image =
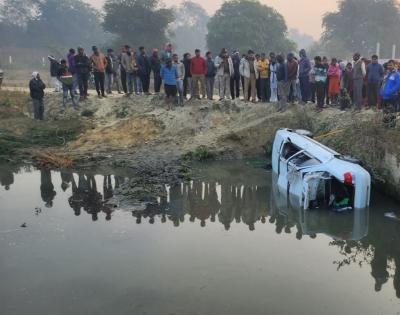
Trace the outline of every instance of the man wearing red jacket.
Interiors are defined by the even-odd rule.
[[[194,97],[200,100],[199,83],[202,94],[203,98],[207,97],[206,96],[205,80],[205,76],[207,73],[207,65],[205,59],[201,57],[199,49],[195,49],[195,57],[193,57],[191,61],[190,68],[192,76],[193,92],[192,98]]]

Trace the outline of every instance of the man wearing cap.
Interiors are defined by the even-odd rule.
[[[39,120],[43,120],[44,108],[43,100],[44,96],[44,91],[46,87],[42,80],[41,81],[40,74],[36,71],[32,73],[32,78],[29,84],[30,94],[33,104],[34,119]]]

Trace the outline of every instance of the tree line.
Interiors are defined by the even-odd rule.
[[[185,1],[176,7],[166,7],[161,0],[106,0],[101,12],[82,0],[0,0],[0,47],[42,48],[60,50],[80,45],[89,47],[94,44],[102,47],[118,46],[126,43],[134,47],[143,46],[161,48],[164,43],[171,41],[179,52],[192,51],[196,48],[209,49],[215,52],[219,51],[221,46],[246,52],[249,48],[261,52],[277,51],[288,52],[296,49],[295,43],[289,39],[289,32],[283,16],[274,9],[255,0],[230,0],[225,2],[211,18],[201,6],[191,1]],[[313,53],[345,58],[351,52],[358,51],[364,55],[369,55],[376,50],[376,43],[380,43],[383,57],[391,57],[391,48],[394,43],[400,48],[400,39],[392,32],[400,27],[400,15],[399,6],[395,0],[341,0],[338,4],[338,11],[326,13],[323,19],[323,33],[320,40],[313,47]]]

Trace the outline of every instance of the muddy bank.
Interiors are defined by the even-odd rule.
[[[46,94],[45,105],[46,122],[36,122],[32,120],[29,99],[26,93],[2,91],[0,95],[0,154],[11,159],[23,158],[42,164],[40,153],[45,151],[57,157],[70,160],[77,169],[108,166],[128,168],[137,174],[128,186],[122,188],[120,194],[127,200],[153,201],[159,190],[159,186],[191,178],[192,174],[190,167],[192,161],[214,159],[265,158],[269,156],[275,131],[281,127],[309,129],[319,136],[318,140],[345,154],[351,155],[361,160],[371,173],[378,187],[398,198],[400,190],[398,185],[400,180],[398,162],[400,144],[397,127],[391,128],[382,123],[382,114],[370,110],[357,114],[343,113],[331,107],[316,115],[312,106],[291,105],[286,113],[277,114],[273,104],[246,104],[239,100],[231,101],[191,101],[173,111],[165,111],[162,95],[126,97],[114,95],[106,99],[99,100],[93,96],[83,104],[78,112],[69,107],[64,113],[60,113],[61,95],[54,93]]]

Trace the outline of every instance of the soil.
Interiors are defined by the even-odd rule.
[[[46,151],[54,156],[74,161],[74,168],[111,167],[129,168],[136,175],[126,187],[121,188],[119,201],[152,202],[161,190],[159,186],[191,178],[190,164],[193,160],[217,159],[268,158],[270,153],[275,132],[278,128],[306,129],[312,131],[320,141],[345,154],[349,154],[361,160],[370,171],[378,185],[398,196],[399,189],[388,166],[383,163],[387,154],[396,157],[400,155],[400,141],[396,124],[388,126],[383,123],[383,113],[367,110],[360,113],[341,112],[336,108],[328,108],[320,113],[315,113],[313,105],[290,105],[285,113],[277,113],[274,104],[258,103],[254,104],[236,100],[215,101],[195,100],[186,102],[184,107],[177,107],[172,111],[166,111],[163,95],[139,96],[128,96],[112,95],[104,99],[99,99],[93,95],[86,101],[81,103],[78,111],[69,106],[65,112],[61,112],[62,94],[47,92],[45,99],[45,122],[37,122],[32,119],[29,96],[23,91],[0,91],[0,156],[14,160],[20,158],[40,163],[40,152]]]

